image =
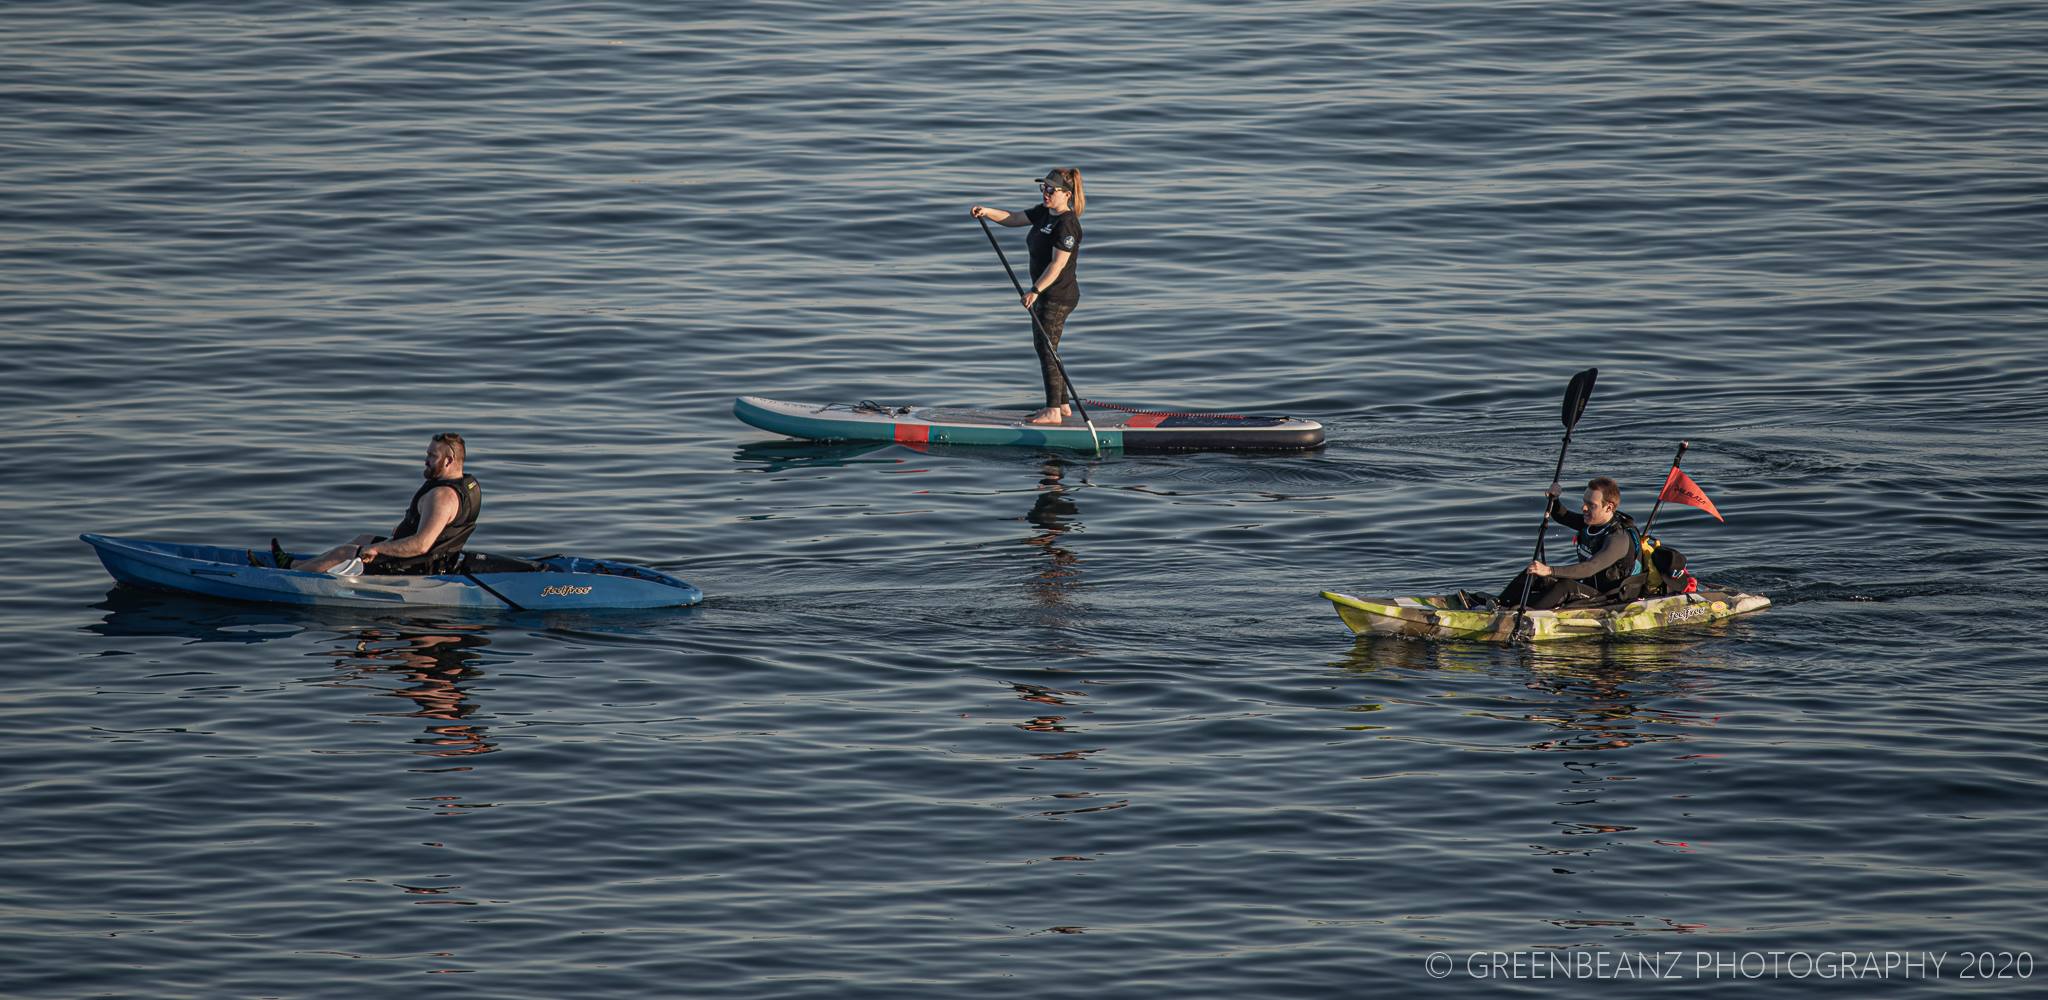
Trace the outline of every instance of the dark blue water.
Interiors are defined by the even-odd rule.
[[[1009,990],[1096,996],[1577,995],[1584,990],[2019,994],[2039,980],[1965,981],[1964,951],[2048,952],[2041,853],[2048,781],[2039,582],[2048,569],[2048,13],[2016,3],[1561,3],[1222,4],[10,4],[0,72],[0,643],[0,995],[368,997],[447,986],[490,997],[954,997]],[[115,591],[78,532],[312,549],[396,522],[431,432],[461,430],[489,495],[477,547],[632,558],[690,579],[711,598],[682,613],[483,619],[273,610]],[[1300,457],[1136,456],[795,445],[734,422],[732,395],[1024,406],[1037,391],[1029,334],[967,206],[1027,207],[1048,166],[1080,166],[1088,188],[1083,296],[1063,349],[1087,397],[1304,414],[1330,426],[1329,447]],[[1775,599],[1763,615],[1632,642],[1535,650],[1354,639],[1316,593],[1411,594],[1499,584],[1529,552],[1570,372],[1601,368],[1564,479],[1612,474],[1640,516],[1676,445],[1727,523],[1679,507],[1659,522],[1702,574]],[[1738,953],[1947,952],[1941,974],[1857,985],[1792,974],[1649,984],[1470,974],[1469,954]]]

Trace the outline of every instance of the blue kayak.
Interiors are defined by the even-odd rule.
[[[274,568],[267,552],[255,555],[265,565],[252,565],[249,549],[118,538],[88,533],[79,537],[93,547],[116,582],[140,588],[263,603],[357,607],[455,608],[504,611],[532,611],[659,608],[694,605],[704,597],[698,588],[654,569],[621,562],[555,555],[526,559],[467,552],[460,573],[415,576],[348,576]]]

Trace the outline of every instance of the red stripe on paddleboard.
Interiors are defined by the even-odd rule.
[[[899,424],[893,425],[894,440],[899,443],[909,444],[914,443],[921,444],[929,442],[930,428],[928,424]]]
[[[1138,413],[1130,417],[1125,423],[1126,428],[1155,428],[1169,415],[1162,413]]]

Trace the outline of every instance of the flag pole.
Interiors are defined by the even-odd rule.
[[[1660,485],[1658,497],[1647,520],[1640,532],[1641,541],[1647,542],[1652,528],[1664,501],[1663,493],[1670,482],[1671,474],[1667,472],[1666,483]],[[1675,471],[1679,468],[1683,456],[1689,445],[1689,441],[1681,441],[1671,464],[1671,470]],[[1638,563],[1634,572],[1642,572],[1648,566],[1648,555],[1639,542],[1637,554]]]

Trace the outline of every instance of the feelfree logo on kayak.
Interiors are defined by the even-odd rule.
[[[564,596],[579,596],[589,594],[592,590],[593,586],[573,585],[546,585],[541,592],[541,596],[545,597]]]

